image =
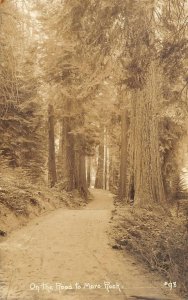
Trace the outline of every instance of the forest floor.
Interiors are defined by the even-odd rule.
[[[92,300],[96,299],[113,300],[140,300],[165,300],[181,299],[177,296],[175,296],[174,291],[164,286],[165,279],[155,274],[147,269],[124,250],[113,249],[113,239],[109,238],[109,234],[112,229],[112,210],[114,210],[113,196],[108,192],[97,190],[92,190],[93,200],[85,208],[79,209],[69,209],[61,208],[31,220],[27,226],[13,232],[0,243],[0,284],[0,290],[1,300],[44,300],[62,299],[69,300],[73,299],[78,300]]]

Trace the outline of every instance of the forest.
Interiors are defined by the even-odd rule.
[[[64,209],[85,211],[88,205],[94,210],[99,209],[91,203],[99,198],[99,208],[108,194],[113,196],[113,208],[110,214],[110,226],[111,250],[115,253],[127,252],[134,256],[137,263],[142,264],[152,273],[165,277],[166,285],[177,283],[177,288],[172,290],[181,297],[188,297],[188,75],[187,71],[188,51],[188,4],[187,0],[48,0],[0,0],[0,7],[0,255],[2,250],[1,246],[12,233],[41,215]],[[4,299],[63,299],[61,298],[47,298],[42,294],[39,298],[10,295],[16,288],[17,281],[14,288],[0,289]],[[4,263],[0,258],[0,267],[5,268],[2,274],[10,281],[10,275]],[[148,298],[119,298],[112,295],[112,299],[155,299],[160,300],[177,298]]]

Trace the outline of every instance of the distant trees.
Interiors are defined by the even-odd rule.
[[[50,9],[46,10],[45,6],[42,7],[46,11],[47,19],[42,18],[42,24],[48,38],[44,45],[46,52],[44,67],[44,75],[48,82],[49,80],[52,86],[58,85],[60,91],[59,96],[54,107],[58,107],[59,111],[56,115],[56,119],[60,124],[61,129],[60,133],[61,147],[59,154],[59,162],[63,165],[57,167],[61,169],[61,180],[64,188],[68,191],[77,188],[84,197],[87,197],[86,167],[85,162],[87,154],[87,143],[86,139],[87,131],[85,127],[85,117],[86,111],[85,106],[91,94],[93,93],[92,88],[94,85],[89,76],[93,70],[86,50],[87,46],[85,42],[85,38],[80,35],[82,30],[79,16],[83,14],[86,6],[81,2],[76,4],[67,2],[62,5],[58,0],[56,3],[52,3]],[[51,105],[55,99],[50,99]],[[53,22],[48,21],[52,20],[53,15]]]

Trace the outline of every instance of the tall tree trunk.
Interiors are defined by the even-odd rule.
[[[103,189],[103,180],[104,164],[104,145],[102,141],[99,146],[98,157],[98,163],[96,177],[95,184],[95,188],[99,189]]]
[[[87,183],[88,189],[90,187],[91,181],[91,158],[89,155],[87,158]]]
[[[54,127],[54,112],[53,105],[49,104],[48,107],[48,128],[49,142],[49,146],[48,165],[48,178],[50,187],[53,187],[57,181],[56,167],[55,154],[55,146]]]
[[[118,193],[119,195],[119,191],[120,175],[119,173],[120,169],[120,157],[119,153],[120,151],[119,146],[116,145],[115,148],[113,144],[113,147],[110,147],[109,152],[109,170],[108,168],[109,176],[109,180],[108,178],[109,184],[109,190],[113,193],[117,195]]]
[[[128,114],[127,109],[125,109],[122,111],[121,118],[121,152],[120,171],[120,178],[119,193],[119,197],[120,199],[124,199],[126,197],[127,191],[127,159],[128,151],[127,153],[128,141]]]
[[[59,133],[59,144],[57,156],[57,165],[56,163],[57,175],[58,181],[62,181],[63,179],[63,167],[62,169],[63,163],[63,157],[62,152],[63,154],[62,145],[62,141],[63,135],[62,137],[63,131],[62,126],[62,122],[60,122],[59,125],[60,132]]]
[[[75,162],[74,173],[75,183],[75,187],[80,193],[83,198],[87,199],[88,194],[88,190],[86,176],[86,167],[84,150],[82,144],[82,137],[81,135],[77,135],[77,137],[75,137],[75,148],[74,146],[75,152]]]
[[[134,156],[133,154],[134,162],[134,172],[132,180],[132,186],[129,191],[133,193],[135,205],[140,206],[145,206],[156,203],[163,203],[165,199],[161,170],[161,166],[159,148],[158,119],[157,115],[158,109],[157,104],[159,100],[158,86],[157,71],[154,63],[151,63],[147,76],[147,81],[143,89],[138,91],[134,100],[136,104],[135,107],[135,120],[134,147]]]
[[[110,156],[109,171],[109,189],[112,193],[113,192],[114,184],[114,169],[113,162],[113,158],[114,157]]]
[[[75,155],[75,166],[74,171],[75,183],[75,187],[78,191],[79,190],[79,186],[80,182],[79,183],[80,171],[80,142],[78,138],[79,137],[75,137],[75,143],[74,147]]]
[[[74,138],[72,134],[71,135],[71,131],[73,128],[73,121],[70,114],[72,110],[71,109],[71,101],[67,99],[66,106],[65,110],[67,114],[63,116],[62,125],[62,144],[63,170],[63,180],[66,191],[70,191],[74,189],[75,187],[74,169],[75,161],[74,142]]]
[[[85,156],[82,150],[80,152],[79,169],[79,189],[81,196],[85,198],[86,200],[88,195],[88,190],[86,178],[86,169],[85,160]]]
[[[108,178],[108,154],[107,139],[107,130],[105,127],[104,134],[104,189],[107,190]]]
[[[107,138],[107,148],[106,150],[107,154],[106,152],[107,157],[106,155],[107,159],[107,164],[106,169],[107,167],[106,175],[107,173],[106,178],[106,189],[109,190],[109,183],[110,169],[110,158],[111,154],[109,145],[108,144],[108,135]]]
[[[71,128],[70,119],[71,118],[66,116],[66,117],[63,118],[63,135],[62,142],[63,160],[63,171],[64,175],[63,177],[66,191],[70,191],[74,189],[74,140],[72,134],[70,134]]]

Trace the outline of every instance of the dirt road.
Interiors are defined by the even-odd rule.
[[[109,222],[113,205],[112,195],[107,192],[93,190],[94,200],[88,204],[86,208],[81,210],[69,210],[61,209],[54,211],[47,215],[39,217],[33,221],[27,226],[11,234],[5,241],[0,244],[0,261],[1,265],[0,274],[0,299],[5,300],[51,300],[55,299],[76,300],[92,300],[96,299],[113,300],[142,299],[149,300],[177,299],[169,289],[168,296],[164,296],[162,288],[164,280],[154,277],[140,266],[127,254],[122,251],[112,249],[110,245],[107,232],[109,229]]]

